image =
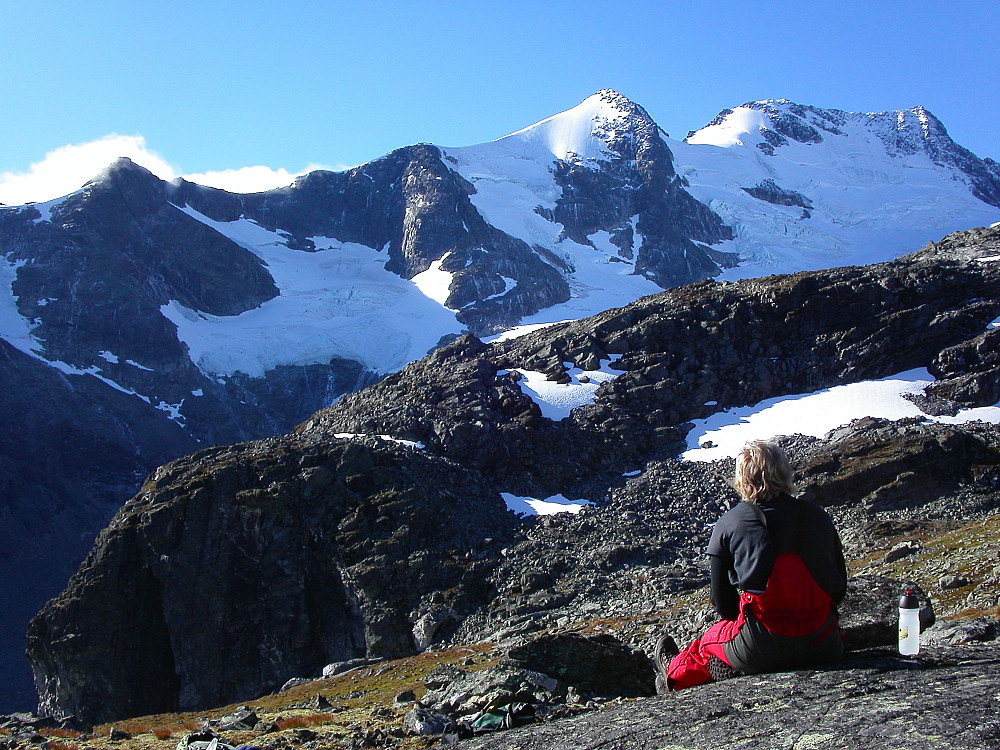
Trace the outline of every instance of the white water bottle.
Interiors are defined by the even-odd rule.
[[[912,590],[908,590],[900,597],[899,604],[898,646],[900,655],[909,656],[918,654],[919,650],[920,625],[919,618],[919,603],[918,598]]]

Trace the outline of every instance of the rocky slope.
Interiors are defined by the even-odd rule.
[[[873,738],[889,747],[944,748],[960,738],[964,747],[991,748],[996,738],[989,698],[997,690],[996,643],[984,643],[1000,634],[1000,611],[992,606],[990,618],[941,620],[927,632],[919,659],[901,659],[890,650],[870,647],[894,639],[896,584],[866,575],[854,577],[843,610],[850,644],[869,644],[839,664],[798,672],[742,678],[664,697],[629,698],[651,667],[609,634],[634,638],[636,624],[659,633],[665,623],[673,632],[708,599],[703,590],[691,595],[664,595],[664,607],[605,606],[594,612],[579,611],[575,623],[548,630],[548,635],[502,636],[505,645],[488,643],[432,651],[388,662],[331,665],[321,679],[292,681],[282,692],[252,700],[246,706],[142,717],[91,728],[80,724],[24,716],[0,717],[0,743],[6,748],[23,748],[46,741],[81,744],[100,749],[126,747],[172,750],[177,744],[218,738],[221,747],[246,744],[275,749],[306,744],[313,748],[426,747],[444,732],[453,740],[458,717],[466,725],[506,700],[526,701],[531,710],[514,724],[524,728],[461,741],[461,746],[602,746],[607,747],[658,746],[668,737],[683,747],[708,748],[740,739],[751,747],[770,747],[792,727],[830,727],[830,731],[807,731],[799,738],[844,747],[868,747]],[[981,523],[960,521],[953,531],[938,535],[932,528],[933,507],[916,509],[926,520],[907,529],[897,520],[883,523],[853,546],[851,570],[870,573],[905,564],[907,573],[925,581],[935,607],[942,612],[966,606],[966,591],[985,588],[996,604],[996,571],[987,576],[998,554],[996,501]],[[911,546],[919,537],[921,549],[901,558],[898,544],[886,555],[892,534],[902,532]],[[942,564],[967,576],[957,588],[952,574],[936,582]],[[962,512],[961,494],[947,503],[952,511]],[[870,630],[880,622],[885,633]]]
[[[316,414],[301,429],[306,432],[382,434],[421,442],[431,449],[496,476],[511,491],[559,492],[594,474],[635,469],[654,451],[682,446],[689,420],[780,395],[808,392],[924,366],[946,375],[939,365],[965,346],[990,351],[998,338],[987,326],[998,316],[996,251],[999,230],[963,232],[892,263],[731,283],[702,283],[637,301],[628,306],[489,346],[470,338],[457,342]],[[557,422],[546,419],[520,386],[526,372],[537,372],[569,389],[580,384],[580,374],[599,370],[604,362],[616,377],[598,387],[592,400]],[[996,403],[996,365],[988,355],[964,357],[965,368],[935,386],[935,393],[962,398],[945,408]],[[975,394],[957,388],[979,377]]]
[[[32,621],[28,646],[46,711],[93,720],[239,700],[350,656],[386,657],[451,639],[468,643],[569,626],[580,619],[630,614],[621,634],[631,645],[648,648],[668,596],[701,586],[700,556],[712,521],[733,497],[725,484],[732,466],[677,460],[690,420],[713,410],[929,364],[941,374],[935,393],[920,400],[930,414],[996,402],[1000,377],[990,323],[1000,316],[1000,229],[964,232],[893,263],[726,284],[699,284],[641,300],[626,308],[490,346],[468,336],[316,415],[287,437],[202,452],[159,470],[108,527],[68,588]],[[856,555],[893,535],[922,528],[942,533],[997,511],[1000,460],[996,427],[976,423],[948,425],[911,421],[861,422],[820,440],[800,437],[788,441],[806,495],[831,509]],[[596,390],[593,401],[559,421],[550,421],[510,374],[515,368],[543,370],[557,383],[614,356],[619,375]],[[498,492],[590,498],[596,508],[516,527]],[[965,607],[994,608],[985,578],[956,588],[976,586]],[[702,625],[697,609],[679,634]]]

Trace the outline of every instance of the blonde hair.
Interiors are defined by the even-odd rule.
[[[748,441],[736,460],[736,468],[734,486],[745,501],[756,503],[770,500],[782,494],[792,494],[795,490],[791,467],[783,450],[774,443],[760,440]]]

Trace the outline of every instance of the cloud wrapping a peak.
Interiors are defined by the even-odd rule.
[[[0,172],[0,203],[7,205],[20,205],[30,202],[46,202],[72,193],[97,176],[111,163],[121,157],[126,157],[164,180],[171,180],[179,176],[195,183],[240,193],[262,191],[289,185],[297,176],[323,167],[311,164],[303,171],[292,173],[283,168],[275,169],[265,166],[255,166],[185,175],[156,152],[148,148],[144,136],[110,134],[96,140],[84,143],[66,145],[49,152],[40,162],[32,163],[26,172]]]
[[[0,202],[9,205],[18,205],[30,202],[43,202],[58,198],[73,192],[102,172],[109,164],[119,157],[127,157],[163,179],[172,179],[175,175],[175,170],[163,157],[148,148],[142,136],[110,134],[94,141],[81,144],[69,144],[48,152],[43,160],[32,164],[26,172],[0,172]]]
[[[288,185],[298,176],[322,167],[311,165],[302,172],[292,173],[283,168],[275,169],[264,166],[254,166],[235,169],[188,174],[183,175],[184,179],[202,185],[239,193],[260,192]]]

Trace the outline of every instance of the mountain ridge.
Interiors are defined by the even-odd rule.
[[[749,101],[735,110],[724,110],[705,127],[688,133],[685,143],[708,143],[718,145],[742,144],[737,138],[741,129],[753,136],[751,128],[745,123],[733,126],[729,122],[739,110],[759,111],[768,119],[756,123],[761,140],[752,145],[769,155],[792,140],[801,143],[820,143],[826,138],[846,135],[841,127],[851,120],[866,123],[871,131],[883,142],[890,156],[911,155],[923,151],[936,164],[957,169],[968,182],[974,195],[985,203],[1000,207],[1000,165],[990,158],[980,159],[951,139],[941,121],[920,104],[909,109],[866,113],[854,113],[799,104],[786,99]],[[712,129],[731,132],[712,137]]]

